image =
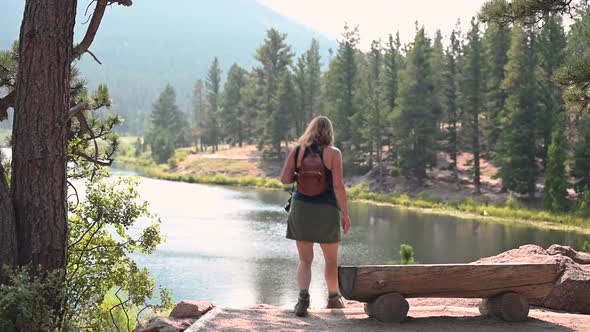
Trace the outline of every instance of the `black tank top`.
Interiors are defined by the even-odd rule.
[[[340,209],[336,197],[333,186],[333,178],[332,171],[327,168],[324,162],[324,168],[327,179],[327,187],[326,191],[319,195],[315,196],[308,196],[301,193],[296,190],[294,194],[293,199],[301,201],[310,203],[323,204],[329,204],[334,206]],[[323,157],[324,147],[315,144],[308,147],[315,152],[319,152],[323,163]],[[304,159],[309,152],[306,148],[303,157]]]

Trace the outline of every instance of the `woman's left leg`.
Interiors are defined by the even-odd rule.
[[[326,243],[320,244],[323,254],[325,261],[325,277],[328,290],[330,296],[334,296],[339,293],[338,274],[338,255],[339,243],[337,242],[335,243]]]

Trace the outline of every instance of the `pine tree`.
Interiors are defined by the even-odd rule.
[[[432,46],[431,61],[431,65],[433,76],[434,88],[434,92],[437,104],[441,107],[443,99],[444,93],[444,86],[446,82],[443,81],[444,75],[444,66],[445,58],[444,49],[442,41],[443,39],[441,31],[437,29],[435,36]]]
[[[203,140],[202,135],[202,131],[204,127],[203,121],[207,106],[206,101],[205,94],[204,85],[203,81],[199,79],[195,83],[193,90],[192,101],[192,122],[195,132],[195,136],[199,142],[196,143],[202,144]]]
[[[545,174],[544,199],[545,209],[556,212],[564,211],[567,206],[567,190],[568,186],[566,169],[567,155],[567,140],[565,136],[564,129],[565,122],[562,115],[562,119],[555,124],[551,139],[551,143],[548,149],[548,159]]]
[[[479,29],[479,23],[474,17],[471,22],[471,28],[467,35],[467,43],[464,48],[463,53],[464,53],[463,66],[461,74],[461,82],[462,108],[464,112],[466,132],[469,137],[467,145],[472,153],[474,158],[470,161],[472,166],[469,172],[472,176],[474,186],[477,194],[481,193],[481,183],[480,154],[481,150],[480,143],[480,128],[479,121],[483,106],[483,85],[482,68],[483,64],[482,57],[482,48]]]
[[[309,49],[306,53],[307,82],[309,103],[306,112],[306,118],[308,121],[321,113],[321,59],[319,51],[319,43],[316,39],[312,39],[311,45]]]
[[[292,62],[293,54],[290,46],[286,44],[286,34],[283,34],[274,29],[269,29],[263,44],[256,50],[256,60],[260,63],[259,67],[255,68],[256,78],[261,95],[259,101],[259,105],[261,112],[259,115],[259,124],[262,135],[259,139],[259,147],[261,148],[267,144],[280,151],[280,144],[282,137],[275,135],[277,129],[267,124],[278,125],[284,125],[274,120],[280,118],[278,96],[279,85],[282,78],[287,73]],[[280,153],[276,158],[281,158]]]
[[[547,19],[539,35],[536,52],[540,55],[541,78],[540,83],[540,87],[541,107],[538,120],[539,126],[539,134],[542,140],[541,153],[542,164],[545,166],[547,157],[548,149],[550,143],[554,125],[558,116],[565,111],[565,106],[562,96],[562,89],[558,86],[554,80],[555,73],[564,63],[565,56],[566,38],[561,17],[554,15]]]
[[[185,117],[176,104],[176,93],[172,86],[168,84],[162,92],[159,97],[153,105],[153,109],[151,114],[152,128],[148,136],[148,140],[151,146],[154,159],[157,163],[162,163],[168,160],[172,155],[174,151],[174,146],[178,144],[185,125]]]
[[[461,50],[460,33],[456,27],[450,35],[450,43],[445,52],[445,68],[443,75],[445,86],[442,106],[447,125],[445,138],[446,142],[445,149],[451,159],[450,168],[453,174],[453,178],[457,181],[458,177],[457,158],[459,150],[458,143],[458,136],[457,132],[460,112],[459,103],[459,93],[458,89],[459,71],[459,62],[462,54]]]
[[[241,103],[243,90],[247,84],[248,74],[246,70],[234,63],[230,69],[223,90],[221,115],[223,136],[229,138],[233,144],[237,144],[242,147],[244,139],[244,110]]]
[[[292,118],[296,108],[296,93],[291,73],[286,71],[280,79],[278,93],[278,106],[277,111],[273,112],[266,127],[270,128],[271,141],[275,149],[276,154],[280,160],[281,158],[281,141],[284,140],[286,146],[292,137],[290,133]]]
[[[205,141],[206,145],[212,146],[214,152],[218,150],[218,145],[221,139],[220,120],[220,106],[219,108],[221,93],[221,70],[219,66],[219,62],[217,57],[215,57],[209,68],[207,78],[205,83],[207,91],[207,98],[208,106],[204,121],[203,120],[204,125]]]
[[[182,113],[176,104],[176,93],[173,87],[168,84],[153,105],[153,109],[151,115],[152,127],[165,130],[171,134],[175,141],[184,126],[184,118]]]
[[[435,166],[437,149],[435,143],[438,132],[438,122],[439,112],[434,93],[434,84],[430,61],[431,53],[430,41],[426,36],[423,27],[417,31],[413,44],[406,58],[405,68],[401,72],[399,89],[398,104],[394,116],[394,126],[396,146],[399,156],[398,164],[402,172],[409,176],[413,175],[420,179],[425,179],[427,168]]]
[[[576,121],[576,136],[573,145],[573,160],[572,164],[571,175],[575,180],[574,188],[577,194],[581,196],[590,190],[590,116],[586,114],[579,117]]]
[[[351,121],[356,112],[355,98],[358,92],[357,63],[358,41],[359,43],[358,31],[358,27],[350,29],[346,24],[344,29],[337,53],[334,59],[330,64],[328,79],[327,94],[331,104],[331,108],[329,114],[333,121],[336,128],[335,137],[336,142],[342,149],[349,149],[353,139]]]
[[[301,134],[308,120],[307,113],[309,109],[309,95],[311,92],[308,85],[308,77],[307,56],[304,52],[297,60],[297,62],[294,68],[294,78],[293,78],[297,93],[296,110],[293,115],[295,128],[296,133]]]
[[[500,87],[504,79],[505,69],[508,60],[507,56],[510,45],[510,28],[506,26],[501,26],[493,23],[489,23],[483,37],[483,44],[485,55],[485,121],[482,125],[482,129],[485,139],[485,149],[488,153],[494,151],[500,134],[500,115],[507,97],[505,90]]]
[[[392,132],[390,124],[390,120],[395,108],[398,94],[399,74],[401,61],[399,31],[395,38],[390,34],[387,42],[384,57],[383,79],[384,91],[384,96],[386,100],[386,104],[387,108],[383,119],[387,127],[385,133],[388,137],[387,142],[388,146],[389,158],[394,159],[394,154],[391,146],[393,142]]]
[[[536,186],[536,181],[539,172],[536,160],[536,150],[537,133],[535,121],[538,109],[536,97],[536,81],[534,73],[534,63],[531,58],[533,36],[531,32],[526,33],[522,27],[516,25],[513,29],[511,47],[508,54],[508,61],[506,68],[505,78],[501,85],[508,95],[501,117],[501,133],[497,148],[497,160],[501,167],[498,175],[502,179],[504,188],[523,194],[528,194],[530,198],[534,197]]]
[[[367,73],[364,77],[363,96],[365,100],[365,116],[366,126],[364,129],[363,135],[369,143],[371,148],[371,156],[375,152],[378,174],[380,179],[382,179],[383,173],[382,159],[383,145],[383,139],[385,132],[385,122],[383,121],[386,117],[388,108],[386,97],[384,92],[383,77],[383,57],[381,45],[376,41],[371,42],[371,48],[367,56]]]

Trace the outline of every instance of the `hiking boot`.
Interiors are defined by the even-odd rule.
[[[327,309],[341,309],[346,307],[346,306],[342,297],[340,294],[336,294],[338,295],[332,296],[328,298]]]
[[[305,297],[299,296],[298,300],[295,306],[295,315],[299,317],[303,317],[307,315],[309,306],[310,306],[310,300],[309,296]]]

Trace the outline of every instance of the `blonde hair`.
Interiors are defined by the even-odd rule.
[[[323,146],[328,146],[333,144],[334,140],[334,134],[333,127],[331,121],[327,117],[323,116],[317,116],[309,123],[303,135],[299,138],[298,143],[304,148],[315,144]]]

